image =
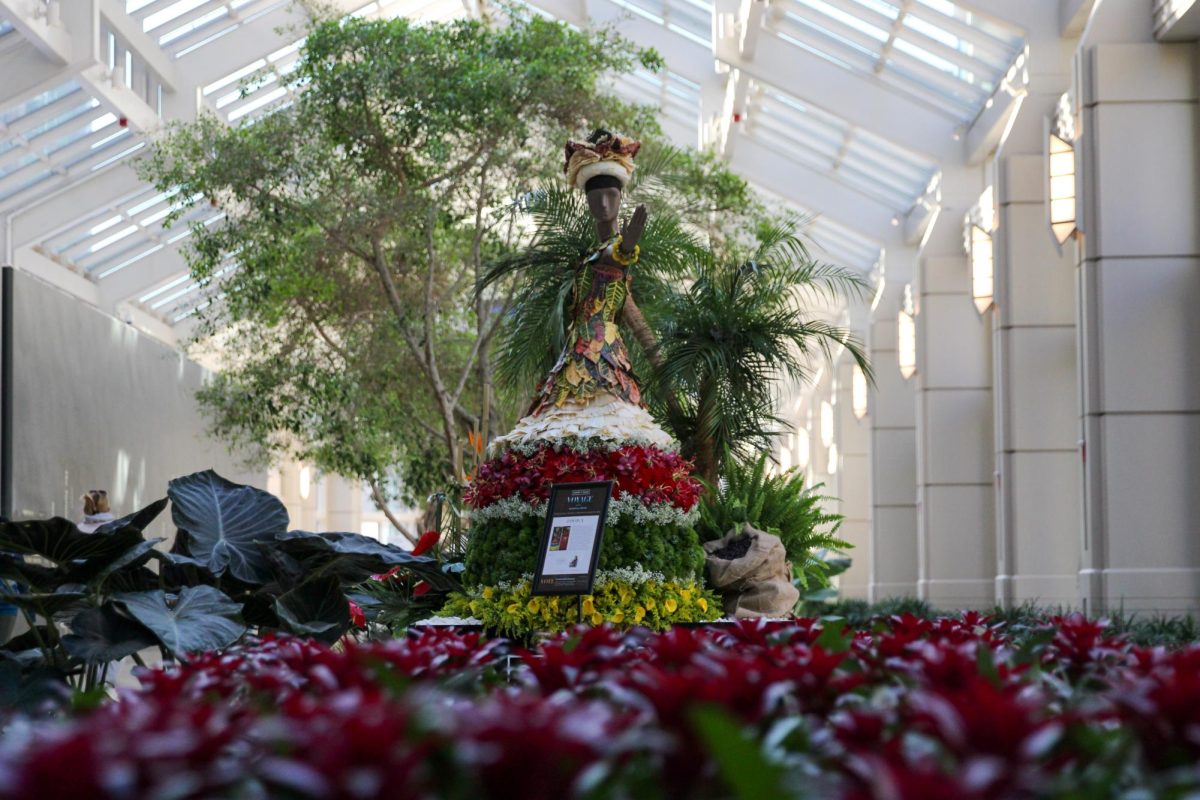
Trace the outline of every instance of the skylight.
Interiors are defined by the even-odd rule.
[[[638,16],[664,26],[670,30],[707,47],[711,47],[712,5],[711,0],[610,0],[615,4]]]
[[[838,116],[803,102],[773,86],[751,82],[751,96],[755,98],[747,122],[748,134],[763,138],[764,143],[783,150],[787,157],[821,172],[833,174],[849,186],[897,211],[908,211],[937,169],[936,163],[910,152],[871,132],[856,128]]]
[[[872,76],[962,123],[976,116],[1024,45],[1018,33],[997,25],[946,0],[776,0],[767,26],[783,40],[848,69]]]

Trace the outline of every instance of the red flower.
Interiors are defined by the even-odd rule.
[[[423,533],[414,547],[412,551],[412,555],[417,556],[423,555],[437,544],[440,537],[440,533],[434,530],[430,530]]]
[[[366,628],[366,619],[364,611],[358,604],[351,600],[349,603],[349,608],[352,625],[357,628]]]
[[[431,586],[426,581],[421,581],[414,586],[413,593],[414,598],[416,597],[420,597],[426,594],[431,590]]]
[[[479,510],[505,498],[518,497],[531,503],[548,499],[551,486],[556,483],[607,480],[614,480],[614,498],[619,499],[628,496],[647,504],[669,503],[685,512],[690,511],[699,501],[700,484],[690,476],[692,465],[676,453],[666,452],[651,446],[630,445],[611,450],[596,449],[582,453],[547,445],[527,457],[508,452],[481,465],[465,494],[467,504]]]

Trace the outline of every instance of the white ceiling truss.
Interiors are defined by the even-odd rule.
[[[986,156],[1020,91],[1028,3],[1057,0],[524,0],[533,11],[580,26],[615,25],[624,37],[662,53],[667,68],[657,74],[639,70],[616,85],[623,97],[659,107],[664,131],[679,144],[714,148],[773,202],[815,218],[809,229],[821,256],[869,272],[888,248],[909,246],[941,169]],[[219,299],[219,286],[198,286],[190,279],[182,252],[191,223],[218,224],[223,216],[214,208],[197,209],[167,230],[160,224],[177,198],[139,182],[129,163],[163,121],[191,119],[204,110],[232,124],[245,124],[291,102],[293,90],[283,84],[299,58],[306,13],[295,0],[0,0],[0,74],[13,75],[0,89],[0,260],[19,263],[165,338],[187,330],[195,310]],[[442,20],[478,12],[489,0],[334,0],[346,14]],[[1065,20],[1079,0],[1059,0]]]

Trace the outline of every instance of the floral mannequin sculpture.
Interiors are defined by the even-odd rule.
[[[598,130],[587,144],[568,142],[564,170],[570,183],[585,192],[600,243],[577,268],[571,324],[566,348],[544,383],[530,411],[535,415],[552,405],[558,407],[569,401],[586,403],[605,390],[630,403],[640,404],[640,389],[632,372],[628,354],[616,319],[625,305],[630,277],[627,270],[638,260],[640,249],[638,243],[647,223],[646,207],[639,205],[629,223],[617,234],[623,189],[633,170],[633,160],[641,144]]]
[[[708,620],[719,614],[719,600],[695,583],[705,558],[694,530],[700,487],[671,437],[656,424],[641,402],[641,393],[619,325],[622,316],[639,315],[629,296],[630,270],[637,262],[648,215],[640,205],[623,228],[618,225],[622,197],[641,143],[599,129],[585,142],[568,142],[564,169],[569,184],[586,194],[599,242],[576,266],[566,347],[533,398],[530,411],[509,433],[492,441],[488,460],[479,467],[464,497],[473,510],[464,578],[468,593],[452,597],[443,612],[454,617],[479,617],[487,627],[512,636],[559,629],[577,621],[575,603],[530,596],[530,584],[552,484],[612,479],[615,488],[602,541],[595,594],[582,603],[584,621],[666,627],[673,623]]]

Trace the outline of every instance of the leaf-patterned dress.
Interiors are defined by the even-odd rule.
[[[572,318],[564,351],[539,389],[530,411],[533,416],[552,406],[560,407],[569,402],[586,405],[601,392],[606,391],[634,405],[641,405],[640,390],[616,319],[624,304],[627,293],[627,269],[612,259],[613,239],[592,252],[580,265],[576,272]]]

